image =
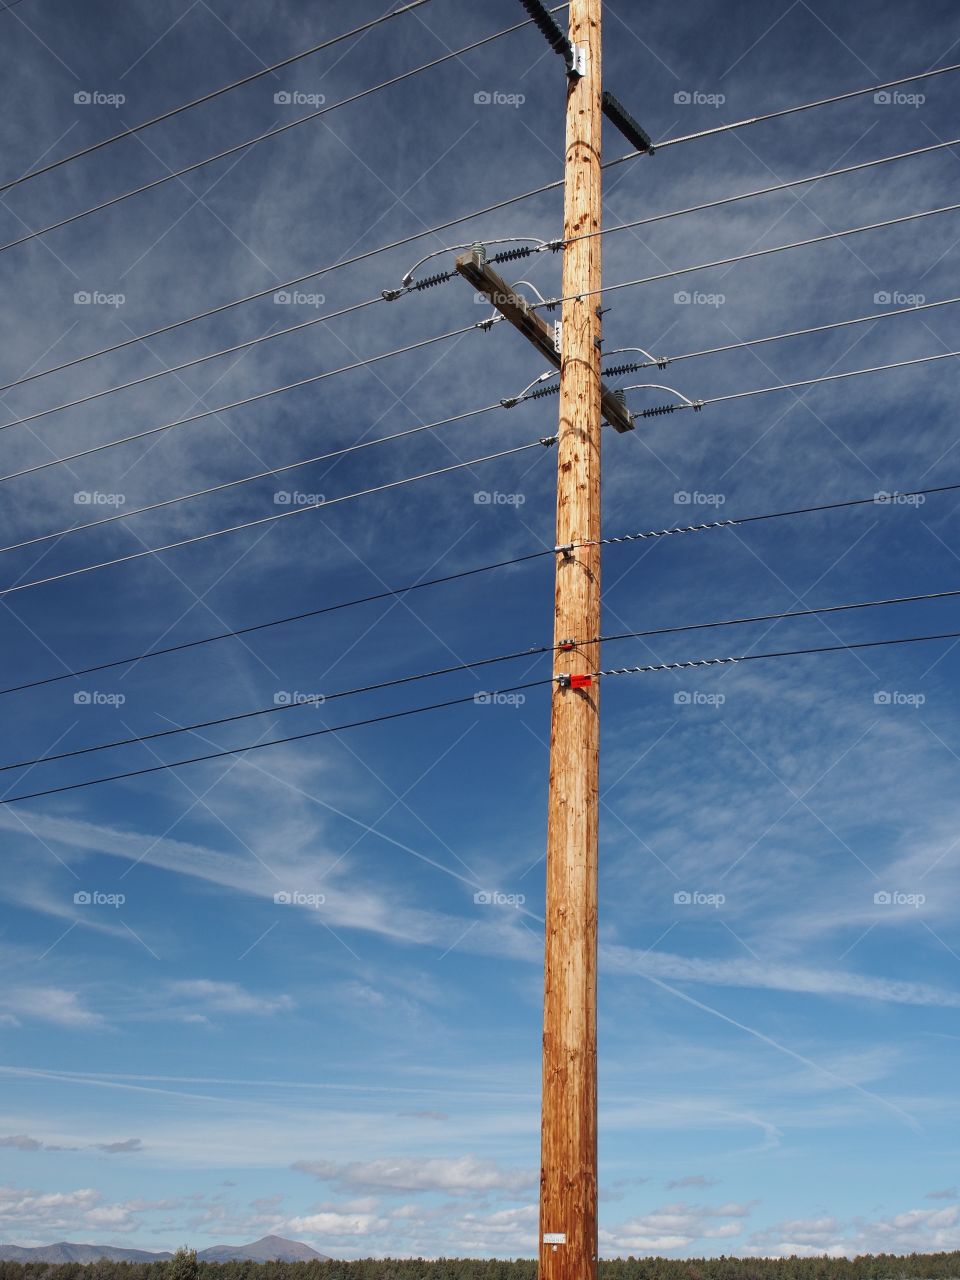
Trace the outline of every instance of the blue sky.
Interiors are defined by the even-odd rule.
[[[284,1233],[333,1254],[531,1254],[535,1251],[547,697],[535,688],[520,705],[468,707],[2,808],[0,1234],[19,1244],[71,1239],[161,1248]],[[605,1253],[832,1253],[960,1248],[955,1080],[960,939],[956,927],[960,653],[941,644],[608,681],[604,692],[600,1031],[602,1246]],[[261,289],[560,177],[563,87],[561,64],[533,28],[0,256],[3,383]],[[538,451],[3,598],[4,686],[552,546],[554,461]],[[1,699],[4,763],[549,642],[552,565],[547,557],[517,568]],[[692,507],[739,516],[960,480],[954,365],[946,361],[652,420],[605,443],[604,531],[612,535],[687,521]],[[3,174],[13,176],[384,12],[382,6],[181,0],[166,6],[27,0],[3,15]],[[3,544],[264,469],[516,395],[543,367],[521,338],[501,325],[4,485]],[[606,3],[606,82],[658,140],[954,60],[956,17],[950,4],[638,4]],[[609,549],[604,559],[606,630],[633,630],[957,586],[953,496],[910,507],[872,507]],[[605,341],[672,355],[873,312],[881,294],[955,295],[958,219],[951,214],[611,295]],[[308,111],[274,94],[343,97],[521,19],[514,0],[437,0],[413,14],[5,194],[0,204],[2,243]],[[456,281],[2,433],[3,474],[464,325],[486,315]],[[956,76],[904,87],[923,101],[851,102],[665,150],[607,175],[607,225],[954,137]],[[6,586],[273,513],[279,490],[330,497],[534,440],[555,428],[555,402],[544,400],[2,556]],[[605,280],[613,283],[954,202],[959,156],[949,151],[605,238]],[[325,297],[277,306],[270,297],[3,394],[3,422],[379,294],[425,252],[480,237],[559,235],[561,199],[553,192],[302,286]],[[696,399],[958,349],[960,317],[948,307],[685,362],[657,377]],[[547,675],[542,658],[5,775],[12,795]],[[608,646],[608,666],[960,630],[958,606],[942,602]],[[516,274],[558,292],[559,260],[542,254]],[[478,889],[524,900],[475,903]],[[75,104],[78,91],[126,100]],[[115,301],[75,305],[84,290]]]

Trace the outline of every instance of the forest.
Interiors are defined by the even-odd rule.
[[[373,1259],[296,1262],[198,1262],[191,1251],[181,1250],[169,1261],[138,1263],[107,1261],[56,1264],[0,1262],[0,1280],[536,1280],[537,1263],[533,1260],[421,1259]],[[807,1257],[670,1259],[655,1257],[630,1257],[599,1262],[599,1280],[960,1280],[960,1252],[901,1255],[865,1255],[852,1258]]]

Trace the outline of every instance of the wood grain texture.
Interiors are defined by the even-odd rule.
[[[552,704],[547,858],[540,1231],[540,1280],[595,1280],[597,1243],[597,1052],[596,1040],[599,694],[596,682],[584,689],[555,687]],[[558,453],[557,546],[600,537],[601,413],[599,293],[577,300],[575,295],[601,287],[601,237],[594,236],[571,242],[565,250],[562,295],[575,299],[564,303]],[[566,138],[565,239],[601,229],[601,0],[571,0],[569,32],[574,43],[588,48],[587,74],[568,88]],[[571,638],[581,641],[600,635],[600,551],[593,545],[558,557],[555,600],[555,644]],[[573,652],[557,654],[556,672],[591,673],[599,668],[599,646],[580,643]],[[565,1244],[544,1244],[544,1233],[564,1233]]]

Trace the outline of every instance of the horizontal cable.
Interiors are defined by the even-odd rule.
[[[555,443],[556,437],[546,437],[519,446],[368,488],[345,495],[340,495],[320,503],[313,503],[216,530],[196,535],[156,547],[148,548],[119,557],[41,578],[19,583],[0,589],[0,598],[29,589],[53,583],[105,568],[134,561],[174,549],[203,542],[232,533],[269,524],[312,511],[323,510],[331,506],[491,461]]]
[[[710,348],[639,362],[632,362],[603,371],[609,376],[618,376],[623,373],[635,372],[645,368],[660,368],[682,361],[771,343],[790,338],[820,333],[893,317],[936,309],[960,303],[960,296],[930,302],[918,303],[884,311],[879,311],[848,319],[725,344]]]
[[[174,762],[154,765],[134,770],[56,787],[36,792],[0,798],[0,805],[7,805],[44,796],[82,789],[99,784],[152,774],[206,761],[246,754],[253,751],[341,732],[349,729],[382,723],[449,707],[476,703],[474,694],[343,724],[305,732],[287,737],[209,753]],[[490,697],[494,698],[551,684],[550,677],[491,692]]]
[[[214,643],[305,620],[365,604],[398,598],[410,592],[447,584],[469,577],[556,555],[553,547],[486,564],[317,608],[221,632],[157,649],[150,649],[130,656],[60,673],[0,689],[0,697],[145,661]],[[886,494],[882,500],[877,496],[839,501],[749,516],[607,537],[594,541],[569,544],[569,548],[594,545],[617,545],[675,535],[733,527],[766,521],[869,505],[899,506],[907,499],[960,491],[960,481],[951,484]]]
[[[159,657],[317,617],[365,604],[399,598],[411,592],[447,584],[502,568],[515,566],[556,554],[551,547],[543,550],[419,581],[401,587],[388,589],[313,609],[222,632],[78,669],[70,670],[17,685],[0,688],[0,696],[24,691],[125,666],[130,666]]]
[[[0,772],[31,767],[219,726],[309,706],[316,707],[336,700],[517,660],[540,657],[570,647],[556,644],[538,646],[476,660],[463,662],[432,670],[393,678],[328,694],[317,694],[301,700],[267,706],[189,724],[86,746],[62,752],[0,764]],[[604,644],[730,626],[797,618],[910,603],[930,602],[960,596],[960,588],[908,596],[803,609],[601,636],[588,643]]]
[[[799,104],[716,126],[690,134],[677,136],[655,143],[655,149],[659,151],[667,147],[718,135],[756,124],[770,121],[824,106],[831,105],[900,86],[904,84],[958,71],[960,67],[959,63],[941,66],[888,81]],[[612,161],[607,168],[646,153],[635,151]]]
[[[689,525],[669,527],[624,535],[606,537],[593,541],[570,544],[570,548],[595,545],[615,545],[689,533],[702,532],[810,514],[815,514],[864,506],[886,506],[895,507],[911,505],[910,499],[960,491],[960,482],[928,488],[903,491],[881,491],[870,497],[845,500],[789,509],[743,517],[733,517]]]
[[[451,331],[408,345],[280,386],[178,419],[120,438],[37,463],[14,472],[0,475],[0,483],[16,479],[116,447],[140,440],[293,390],[319,382],[342,373],[362,368],[397,355],[405,354],[433,344],[461,336],[488,323],[481,322]]]
[[[502,403],[493,404],[377,438],[366,440],[304,459],[282,465],[184,494],[161,500],[137,508],[127,509],[97,520],[24,539],[18,542],[0,547],[0,554],[21,549],[47,541],[62,538],[70,534],[96,528],[142,514],[220,492],[306,466],[456,423],[502,408]]]
[[[103,201],[98,204],[0,245],[0,253],[19,246],[139,195],[193,172],[210,164],[246,150],[262,142],[278,136],[306,123],[328,115],[332,112],[457,58],[528,25],[530,20],[526,20],[404,72],[294,120],[270,129],[198,161]]]
[[[539,657],[554,651],[555,646],[541,646],[535,648],[478,660],[459,663],[430,671],[398,677],[315,697],[311,699],[270,705],[247,711],[139,735],[135,735],[57,753],[0,765],[0,773],[97,753],[102,751],[154,741],[160,739],[260,717],[300,709],[306,706],[315,708],[333,701],[462,672],[470,671],[505,662]]]
[[[26,172],[16,178],[0,184],[0,195],[36,177],[55,170],[75,160],[94,153],[116,142],[135,135],[157,124],[173,118],[193,108],[211,101],[236,88],[244,86],[355,36],[360,35],[394,18],[410,12],[427,4],[431,0],[410,0],[400,8],[381,15],[361,25],[281,60],[214,90],[98,141],[68,155]]]
[[[836,169],[825,171],[772,185],[645,217],[587,232],[564,241],[565,245],[588,239],[633,229],[690,214],[721,207],[744,200],[788,190],[800,186],[862,171],[899,161],[943,150],[960,144],[960,138],[956,138]]]
[[[649,276],[605,286],[599,289],[585,290],[580,293],[552,298],[542,303],[530,303],[530,309],[549,308],[565,302],[675,278],[690,273],[746,261],[797,248],[826,242],[865,232],[904,224],[960,209],[960,202],[870,224],[859,226],[728,257],[691,265]]]
[[[815,655],[954,639],[960,638],[960,631],[822,646],[807,648],[682,661],[611,669],[594,672],[597,677],[647,673],[733,664],[775,658]]]
[[[7,805],[104,784],[181,768],[188,765],[247,754],[254,751],[328,735],[359,727],[382,723],[453,706],[476,705],[476,694],[463,697],[271,740],[208,753],[173,762],[164,763],[41,790],[0,798],[0,804]],[[739,663],[773,658],[794,657],[945,640],[960,638],[960,631],[916,636],[727,657],[693,660],[675,663],[609,669],[595,672],[597,677],[637,674]],[[499,697],[554,683],[554,679],[546,678],[493,691],[488,695],[492,702]]]
[[[562,188],[563,178],[535,188],[457,217],[376,248],[275,284],[266,289],[249,294],[122,341],[0,385],[1,392],[125,348],[137,343],[177,329],[191,323],[220,314],[234,307],[269,296],[273,292],[294,287],[342,268],[357,264],[384,253],[529,199]],[[897,81],[901,83],[957,69],[953,67],[945,67]],[[603,168],[611,167],[633,157],[629,155],[606,163]],[[806,110],[821,103],[806,103],[790,109],[796,111]],[[854,93],[865,93],[871,90],[859,90]]]
[[[697,411],[710,405],[748,398],[769,393],[812,386],[878,372],[886,371],[959,357],[960,351],[948,352],[902,360],[896,362],[790,382],[695,401],[688,403],[673,404],[636,412],[634,416],[639,418],[657,416],[691,408]],[[627,387],[623,390],[639,389]]]
[[[381,294],[338,310],[314,317],[283,329],[268,332],[256,337],[216,351],[196,357],[176,365],[168,366],[137,378],[1,423],[0,431],[16,426],[32,422],[61,411],[91,402],[117,392],[130,389],[221,357],[250,349],[264,343],[352,313],[385,302]]]

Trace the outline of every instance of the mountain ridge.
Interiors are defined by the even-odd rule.
[[[51,1244],[32,1247],[23,1247],[11,1244],[0,1245],[0,1261],[62,1263],[69,1262],[90,1263],[102,1260],[140,1262],[151,1262],[168,1260],[174,1255],[168,1251],[155,1252],[108,1245],[85,1244],[62,1241]],[[328,1255],[320,1253],[304,1243],[275,1235],[268,1235],[250,1243],[241,1245],[216,1244],[197,1252],[198,1260],[211,1262],[244,1261],[290,1261],[329,1260]]]

